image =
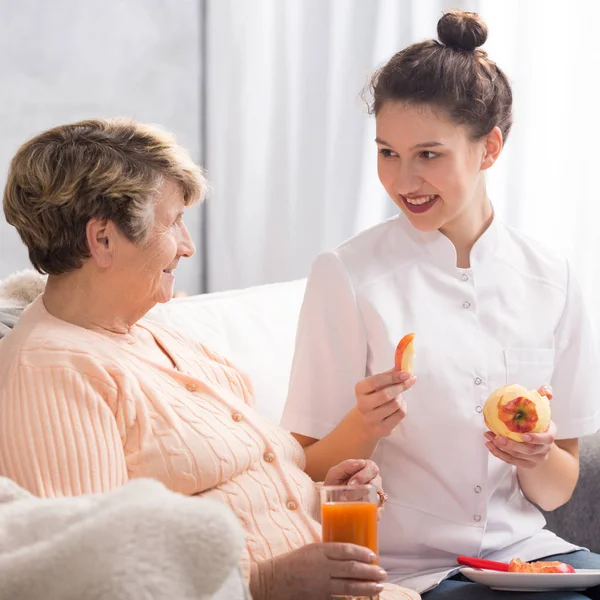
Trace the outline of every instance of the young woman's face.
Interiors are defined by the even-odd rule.
[[[502,137],[497,127],[485,138],[473,141],[466,126],[458,125],[441,112],[425,105],[417,105],[400,102],[386,102],[376,116],[376,140],[378,148],[378,173],[380,181],[391,198],[406,215],[414,227],[422,231],[441,230],[470,211],[481,210],[482,203],[486,201],[484,176],[483,171],[494,163],[502,146]]]

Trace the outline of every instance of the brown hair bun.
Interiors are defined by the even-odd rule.
[[[441,43],[448,47],[468,51],[473,51],[484,44],[487,38],[488,32],[487,26],[483,20],[477,13],[467,12],[457,9],[448,10],[438,21],[437,29],[438,37]]]

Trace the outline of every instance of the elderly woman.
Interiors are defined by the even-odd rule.
[[[37,270],[49,274],[45,291],[23,314],[13,331],[0,343],[0,472],[40,497],[71,496],[109,491],[133,478],[150,477],[183,494],[216,498],[230,507],[246,531],[246,552],[243,564],[254,598],[294,598],[329,599],[331,595],[375,595],[383,590],[382,598],[417,598],[416,594],[382,583],[386,576],[368,549],[348,544],[321,544],[317,520],[318,496],[313,481],[303,472],[304,452],[288,433],[262,419],[251,407],[251,384],[232,364],[203,345],[195,344],[142,318],[156,303],[171,300],[178,261],[194,254],[194,246],[183,220],[185,209],[202,198],[206,187],[201,171],[171,136],[155,128],[124,120],[91,120],[48,130],[22,146],[12,161],[4,195],[5,219],[17,229]],[[329,471],[325,483],[342,483],[351,478],[379,484],[376,466],[368,461],[346,461]]]

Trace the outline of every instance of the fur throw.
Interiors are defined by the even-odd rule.
[[[172,493],[159,483],[151,480],[135,480],[109,493],[68,498],[42,499],[33,496],[8,479],[0,477],[0,600],[146,600],[199,600],[213,598],[224,600],[242,600],[249,597],[238,566],[244,542],[241,526],[231,511],[224,505],[215,501]]]
[[[23,270],[12,275],[0,282],[0,339],[6,335],[14,326],[24,308],[32,302],[43,292],[47,278],[33,270]]]

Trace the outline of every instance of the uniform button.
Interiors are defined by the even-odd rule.
[[[468,274],[464,273],[461,277],[462,281],[468,281],[469,279],[469,278]]]
[[[243,416],[242,414],[238,412],[234,412],[232,415],[232,419],[236,422],[240,422],[243,420]]]
[[[480,522],[481,520],[481,515],[477,514],[476,513],[473,518],[475,522]]]
[[[471,303],[469,301],[465,301],[462,306],[463,306],[464,309],[467,309],[471,307]]]
[[[268,452],[264,454],[264,460],[269,463],[273,463],[275,460],[275,455],[273,454],[274,453]]]
[[[477,413],[482,413],[483,409],[484,408],[480,405],[478,405],[475,410],[476,410]]]
[[[191,382],[186,385],[186,389],[191,392],[195,392],[197,389],[197,385],[194,383]]]
[[[295,500],[289,499],[286,504],[287,509],[292,511],[297,509],[297,504]]]
[[[481,385],[482,381],[483,380],[479,377],[475,377],[474,382],[477,385]]]
[[[474,488],[474,492],[477,493],[481,493],[482,489],[481,486],[477,485]]]

